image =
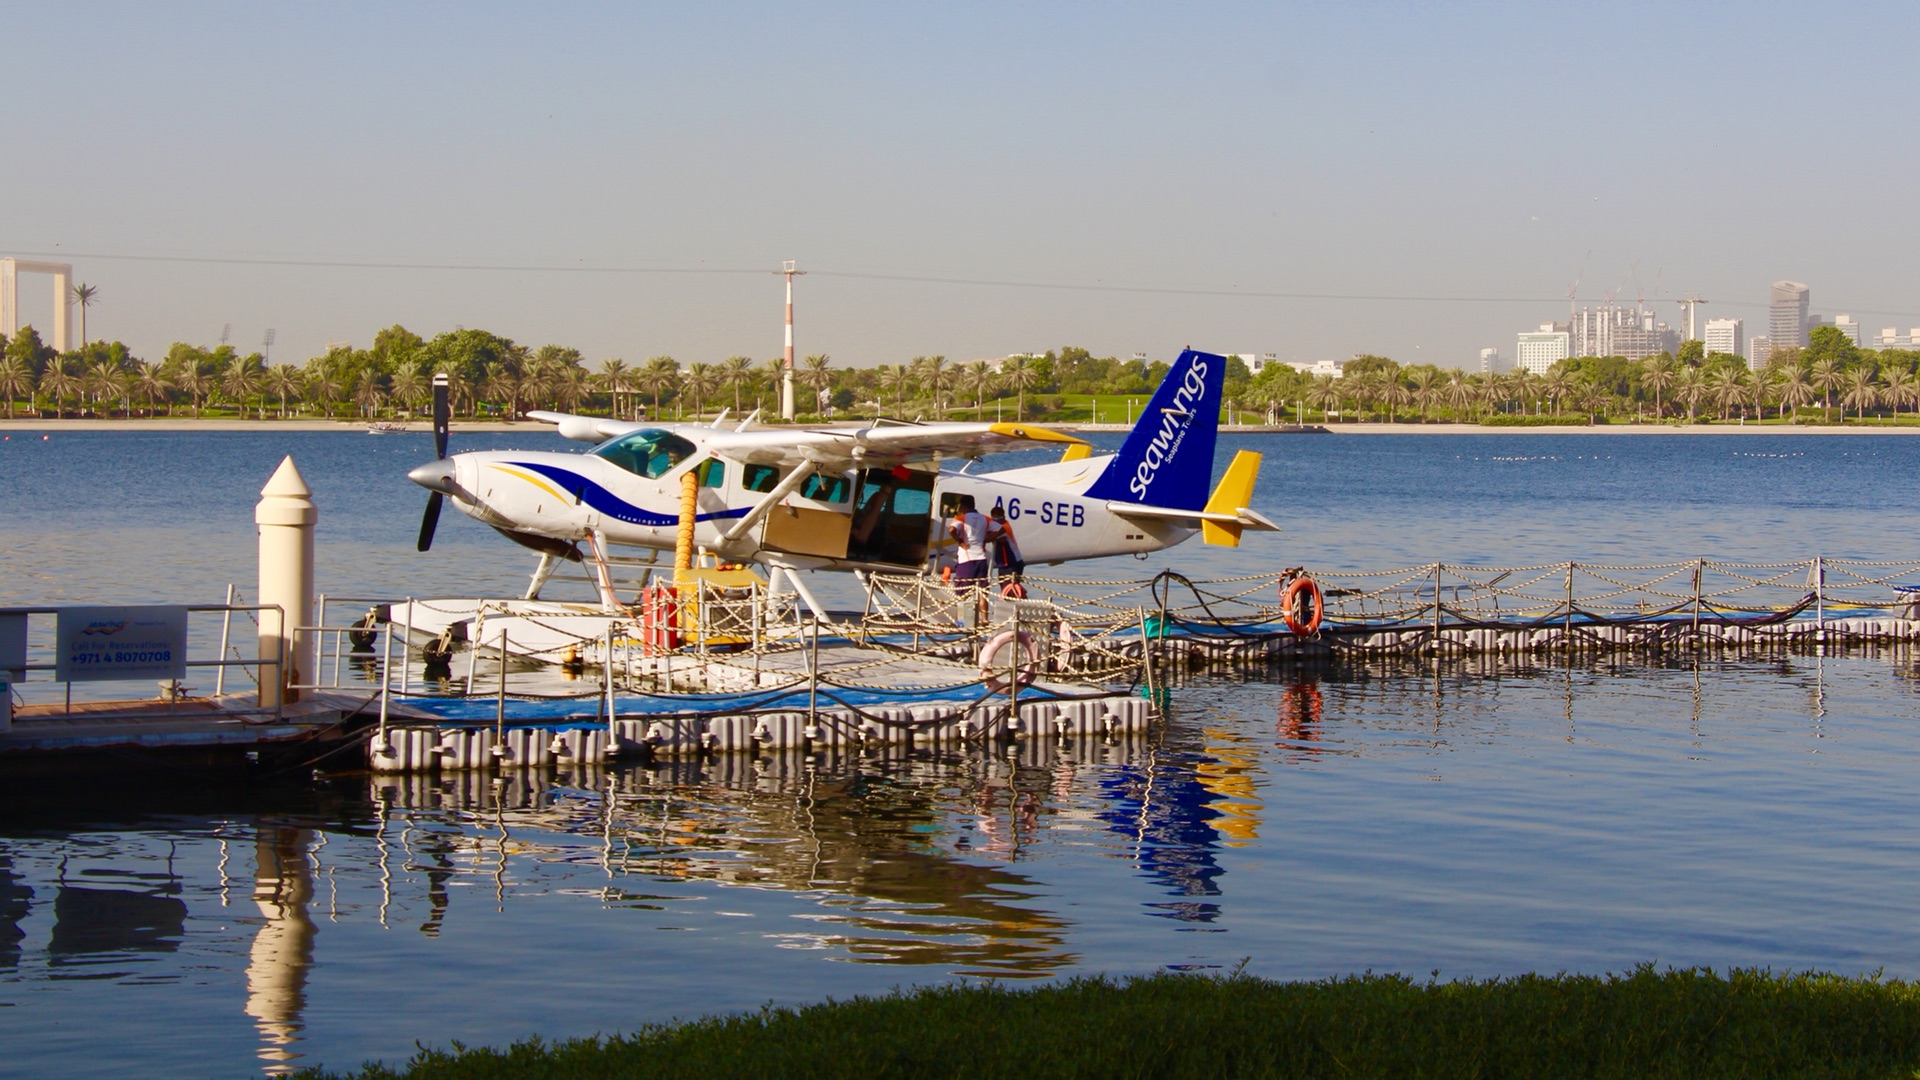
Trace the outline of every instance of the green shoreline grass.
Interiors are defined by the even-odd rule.
[[[581,1077],[1133,1077],[1912,1077],[1920,1063],[1920,985],[1869,977],[1693,969],[1658,971],[1649,964],[1619,976],[1532,975],[1475,982],[1418,982],[1399,976],[1366,975],[1304,983],[1279,983],[1241,976],[1157,975],[1125,980],[1085,978],[1029,989],[958,985],[644,1028],[632,1035],[487,1049],[423,1050],[403,1068],[372,1065],[347,1075],[358,1078]]]

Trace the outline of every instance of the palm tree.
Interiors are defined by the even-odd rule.
[[[882,390],[891,390],[894,395],[894,405],[896,410],[902,409],[907,392],[914,384],[914,371],[907,363],[897,365],[879,365],[878,374]]]
[[[1823,395],[1823,413],[1830,413],[1832,406],[1832,390],[1843,382],[1842,362],[1838,357],[1824,356],[1815,360],[1808,370],[1813,387]]]
[[[1721,420],[1727,420],[1732,407],[1744,400],[1746,385],[1744,374],[1740,369],[1728,366],[1716,367],[1706,376],[1706,395],[1720,406]]]
[[[1016,421],[1024,420],[1024,397],[1026,390],[1034,385],[1038,380],[1038,373],[1032,364],[1032,358],[1025,355],[1009,357],[1005,362],[1000,374],[1005,384],[1017,392]]]
[[[386,397],[379,372],[371,366],[362,371],[355,385],[353,393],[353,401],[361,409],[363,417],[375,415]]]
[[[830,358],[828,354],[812,354],[803,358],[803,381],[813,390],[815,399],[815,411],[824,411],[826,407],[826,396],[833,377],[830,368]]]
[[[946,381],[946,358],[942,355],[915,357],[912,362],[924,378],[926,386],[933,398],[935,415],[940,415],[943,411],[942,391]]]
[[[682,379],[682,389],[685,394],[692,397],[694,401],[694,414],[696,418],[704,413],[704,398],[718,388],[719,380],[712,365],[697,361],[689,365],[689,369]]]
[[[327,357],[316,357],[307,362],[304,375],[304,389],[310,404],[320,408],[327,417],[331,419],[333,403],[339,398],[341,390],[339,379]],[[182,382],[182,388],[187,389],[186,383]]]
[[[511,420],[517,415],[517,405],[522,392],[521,381],[503,360],[485,364],[482,379],[477,389],[480,396],[501,404],[504,418]]]
[[[1440,377],[1438,370],[1429,366],[1423,366],[1413,370],[1410,376],[1412,383],[1412,398],[1421,411],[1423,419],[1430,419],[1430,411],[1433,400],[1437,393]]]
[[[1397,420],[1397,409],[1410,403],[1411,395],[1406,386],[1402,384],[1396,376],[1390,373],[1383,373],[1381,379],[1376,388],[1376,397],[1388,408],[1390,424]]]
[[[1663,413],[1662,402],[1662,394],[1668,387],[1672,386],[1676,377],[1676,362],[1669,354],[1663,352],[1646,357],[1641,363],[1642,370],[1637,379],[1643,388],[1652,391],[1655,397],[1655,411],[1657,420]]]
[[[289,397],[298,397],[304,380],[301,371],[291,364],[272,365],[266,369],[265,384],[266,392],[277,394],[280,402],[279,416],[284,420],[287,415],[287,401]],[[417,405],[420,400],[418,394],[423,391],[420,373],[409,365],[403,365],[400,373],[395,376],[396,394],[403,379],[409,378],[416,390],[413,396],[406,399],[409,405]]]
[[[763,362],[762,369],[766,385],[774,399],[777,412],[782,406],[786,370],[784,357],[773,357]],[[764,403],[756,401],[757,407],[764,408]]]
[[[1455,369],[1447,373],[1445,381],[1445,394],[1454,411],[1456,421],[1464,421],[1466,407],[1475,397],[1475,387],[1468,380],[1465,371]]]
[[[243,357],[236,356],[229,363],[221,379],[221,388],[228,397],[235,402],[239,415],[244,417],[247,398],[257,394],[265,376],[256,354]]]
[[[1312,385],[1307,395],[1308,403],[1321,408],[1323,424],[1330,418],[1330,408],[1340,404],[1341,390],[1333,375],[1320,375],[1314,377]]]
[[[64,399],[69,395],[78,396],[82,390],[82,381],[70,368],[71,360],[65,356],[58,356],[49,361],[38,382],[39,389],[49,394],[53,401],[56,417],[62,414]]]
[[[78,283],[70,286],[70,292],[72,299],[80,306],[80,329],[81,345],[83,349],[89,341],[86,328],[86,313],[98,292],[98,288],[89,284]]]
[[[722,362],[720,369],[722,381],[731,385],[734,398],[733,410],[737,415],[741,410],[741,385],[751,378],[753,362],[748,356],[734,355]]]
[[[23,394],[31,394],[35,385],[31,367],[20,357],[0,356],[0,396],[6,397],[8,419],[15,417],[15,399]]]
[[[85,376],[85,383],[97,404],[104,405],[113,398],[122,396],[125,392],[126,382],[125,374],[117,363],[111,358],[102,357],[94,362],[88,369]]]
[[[390,379],[388,392],[391,399],[417,411],[429,402],[431,395],[431,384],[412,363],[403,361],[397,367]],[[269,369],[268,388],[270,392],[279,388],[282,400],[282,414],[284,418],[286,389],[275,386],[275,379],[281,377],[282,367]]]
[[[611,414],[616,417],[623,415],[620,409],[620,399],[628,380],[629,372],[623,359],[609,358],[601,362],[598,380],[603,388],[609,393],[611,401]]]
[[[1777,388],[1781,419],[1785,418],[1789,409],[1795,410],[1809,403],[1814,398],[1814,391],[1806,369],[1800,364],[1773,369],[1778,372]]]
[[[1913,373],[1898,366],[1888,369],[1883,376],[1882,398],[1892,406],[1893,418],[1897,421],[1900,404],[1914,404],[1920,400],[1920,384],[1916,384]]]
[[[1689,423],[1694,423],[1698,404],[1708,391],[1706,378],[1698,367],[1684,366],[1677,371],[1672,394],[1687,406]]]
[[[966,365],[961,375],[962,386],[972,389],[976,398],[976,420],[983,420],[984,397],[995,388],[998,379],[987,360],[978,360]]]
[[[1872,372],[1866,364],[1845,371],[1843,383],[1845,392],[1842,398],[1842,406],[1855,408],[1857,418],[1863,420],[1865,408],[1877,406],[1879,398],[1879,389]]]
[[[679,363],[671,357],[662,355],[650,358],[638,374],[637,381],[641,387],[650,391],[653,398],[653,415],[657,419],[660,415],[663,390],[673,389],[679,381]]]
[[[1560,410],[1560,401],[1574,391],[1573,380],[1566,370],[1557,367],[1548,371],[1541,379],[1540,388],[1542,394],[1548,399],[1552,412],[1557,414]]]

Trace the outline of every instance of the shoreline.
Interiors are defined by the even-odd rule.
[[[1361,423],[1325,425],[1325,433],[1337,435],[1608,435],[1920,435],[1920,426],[1648,424],[1499,427],[1454,423]],[[125,419],[0,419],[0,432],[44,434],[66,431],[258,432],[262,431],[364,433],[368,422],[312,419],[264,420],[169,418]],[[502,433],[554,431],[553,425],[538,421],[454,421],[454,432]],[[1290,426],[1221,424],[1221,433],[1312,435],[1320,432],[1301,432]],[[1067,432],[1125,432],[1128,425],[1061,424],[1048,426]],[[415,421],[393,435],[427,435],[432,431],[429,422]]]

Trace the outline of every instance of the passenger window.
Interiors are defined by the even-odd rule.
[[[808,477],[802,486],[802,497],[824,502],[845,502],[848,486],[845,475],[814,473]]]
[[[761,464],[748,464],[742,469],[742,488],[750,492],[764,493],[772,491],[778,484],[782,475],[781,470],[774,466]]]
[[[700,476],[700,485],[709,488],[719,488],[724,486],[725,472],[724,462],[714,458],[709,458],[698,467]]]

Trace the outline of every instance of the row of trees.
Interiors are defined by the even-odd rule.
[[[1317,410],[1321,417],[1478,421],[1495,414],[1583,414],[1595,420],[1622,416],[1657,419],[1684,415],[1689,420],[1779,416],[1818,404],[1830,420],[1836,408],[1862,419],[1872,412],[1920,411],[1920,353],[1910,350],[1861,350],[1833,327],[1815,328],[1808,348],[1777,348],[1764,368],[1754,372],[1743,358],[1727,354],[1704,354],[1700,341],[1685,342],[1677,355],[1662,353],[1633,362],[1620,357],[1582,357],[1563,361],[1541,375],[1523,371],[1486,375],[1424,365],[1404,367],[1385,357],[1363,356],[1348,362],[1341,377],[1308,378],[1290,369],[1264,371],[1241,391],[1236,404],[1249,411],[1265,410],[1275,418],[1290,407],[1309,417]]]
[[[158,362],[134,357],[121,343],[93,342],[66,354],[45,347],[31,326],[0,342],[0,394],[11,418],[22,404],[37,414],[201,415],[210,406],[254,416],[381,417],[421,412],[429,402],[433,374],[447,374],[457,414],[513,417],[535,408],[637,415],[701,416],[721,409],[778,411],[782,362],[737,356],[685,365],[666,355],[633,364],[611,357],[590,368],[579,350],[555,345],[526,347],[482,330],[458,329],[427,339],[396,325],[378,333],[368,349],[335,348],[300,365],[270,364],[262,354],[176,343]],[[1347,362],[1343,378],[1309,377],[1283,365],[1271,365],[1254,378],[1238,360],[1230,360],[1225,389],[1230,406],[1277,420],[1290,410],[1349,418],[1474,420],[1501,413],[1716,417],[1781,414],[1818,403],[1827,411],[1920,410],[1919,354],[1904,350],[1860,351],[1834,327],[1816,328],[1808,348],[1777,350],[1767,368],[1753,373],[1738,356],[1702,354],[1699,341],[1634,363],[1618,357],[1574,358],[1544,373],[1476,374],[1364,355]],[[836,367],[824,353],[805,357],[795,373],[799,411],[806,414],[982,415],[988,403],[1010,397],[1016,419],[1050,408],[1061,394],[1147,394],[1159,383],[1167,364],[1094,357],[1086,349],[1068,347],[1042,355],[956,364],[937,354],[874,367]]]
[[[33,327],[22,328],[10,341],[0,336],[0,393],[13,417],[22,403],[37,415],[201,413],[218,406],[245,415],[383,416],[423,410],[429,404],[433,375],[446,373],[456,414],[516,416],[534,408],[659,415],[666,410],[698,416],[718,409],[778,411],[783,362],[738,356],[684,365],[665,355],[632,365],[619,358],[604,359],[591,371],[579,350],[555,345],[530,348],[482,330],[455,330],[426,339],[398,325],[379,332],[368,349],[338,347],[301,365],[269,364],[263,354],[177,343],[157,362],[134,357],[122,343],[94,342],[65,354],[46,347]],[[991,401],[1011,396],[1016,417],[1027,414],[1029,391],[1054,390],[1054,355],[960,364],[937,354],[870,368],[836,368],[825,353],[804,357],[795,370],[798,409],[811,415],[850,409],[943,416],[970,406],[977,414]],[[1099,373],[1108,392],[1144,392],[1156,384],[1166,365],[1117,365],[1069,348],[1065,367]]]

